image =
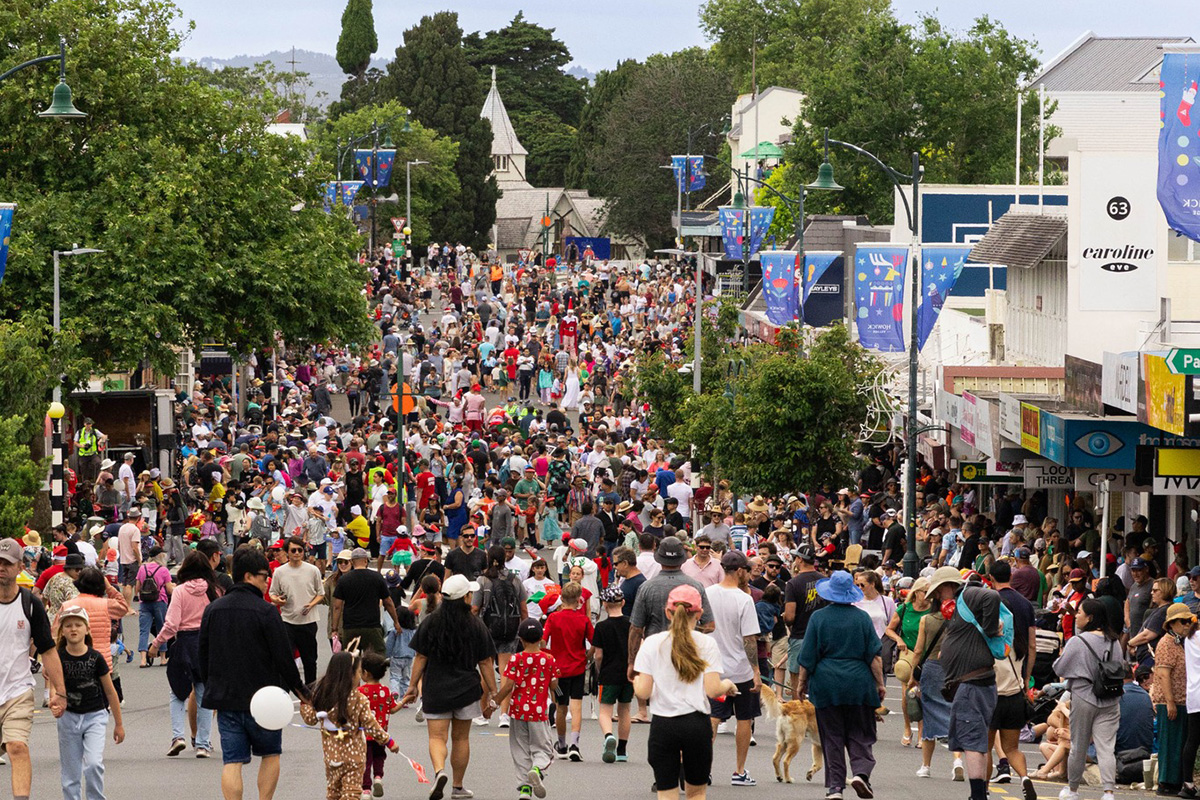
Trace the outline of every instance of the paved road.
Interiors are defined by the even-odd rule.
[[[127,738],[120,746],[109,743],[106,753],[106,793],[109,798],[164,797],[219,798],[220,759],[196,760],[190,750],[175,759],[164,756],[171,739],[165,670],[160,667],[139,670],[135,663],[119,665],[126,697],[124,710]],[[607,765],[599,760],[599,725],[589,719],[585,722],[582,743],[585,761],[579,764],[559,762],[553,766],[547,784],[551,797],[588,796],[602,786],[605,799],[647,800],[652,775],[645,761],[646,725],[634,725],[628,763]],[[919,763],[918,751],[900,746],[899,716],[889,716],[880,729],[881,743],[876,746],[877,767],[874,782],[878,798],[966,798],[968,786],[949,782],[949,755],[942,749],[935,755],[933,780],[919,780],[913,775]],[[751,750],[747,768],[760,784],[755,788],[734,788],[727,784],[734,762],[734,737],[721,735],[716,744],[712,797],[721,798],[750,795],[816,800],[824,797],[821,772],[813,782],[779,787],[772,778],[773,724],[760,724],[757,736],[759,745]],[[494,727],[472,729],[472,758],[466,782],[480,800],[515,800],[516,784],[504,732]],[[277,798],[324,798],[324,778],[320,744],[315,732],[291,727],[284,733],[284,754]],[[47,798],[59,796],[57,739],[53,717],[39,709],[33,730],[34,797]],[[429,767],[425,727],[415,722],[410,709],[393,716],[391,731],[403,751]],[[393,756],[388,761],[385,797],[424,798],[425,792],[403,760]],[[1019,787],[994,787],[993,800],[1020,800]],[[802,778],[810,763],[807,745],[793,763],[793,772]],[[1046,800],[1057,798],[1059,784],[1039,784],[1039,795]],[[0,796],[7,796],[6,767],[0,767]],[[136,617],[124,621],[131,640],[136,641]],[[250,775],[246,798],[257,797]],[[1098,790],[1084,790],[1086,800],[1099,798]]]

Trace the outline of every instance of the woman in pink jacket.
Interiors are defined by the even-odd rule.
[[[63,608],[80,607],[88,612],[90,631],[94,649],[103,655],[111,671],[114,667],[111,650],[113,622],[121,620],[129,612],[130,607],[121,592],[106,580],[103,573],[95,567],[89,567],[82,570],[76,582],[76,587],[81,594],[64,602],[59,612],[60,617]],[[54,630],[58,630],[58,617],[55,618]]]
[[[209,758],[212,750],[211,739],[212,714],[201,707],[205,687],[199,678],[199,633],[204,609],[219,596],[219,590],[208,558],[201,553],[194,551],[188,554],[177,573],[176,588],[172,595],[162,628],[147,653],[153,658],[161,647],[171,640],[171,656],[167,666],[167,676],[170,689],[170,711],[173,739],[166,755],[175,757],[186,749],[187,741],[183,731],[188,722],[187,707],[188,699],[194,690],[197,709],[195,747],[196,758]]]

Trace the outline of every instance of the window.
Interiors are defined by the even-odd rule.
[[[494,167],[494,171],[501,172],[505,172],[509,170],[508,155],[493,155]]]
[[[1194,242],[1187,237],[1179,235],[1171,231],[1168,235],[1168,262],[1187,262],[1200,261],[1200,243]]]

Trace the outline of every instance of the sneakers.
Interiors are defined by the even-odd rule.
[[[735,773],[732,775],[730,785],[737,787],[752,787],[757,785],[756,781],[750,777],[748,771],[744,771],[741,773]]]
[[[1198,797],[1198,793],[1194,784],[1187,784],[1185,783],[1180,790],[1177,796],[1186,800],[1193,800]]]
[[[534,796],[538,798],[545,798],[546,792],[543,781],[545,774],[542,769],[535,766],[531,768],[527,774],[529,785]]]
[[[473,791],[462,787],[453,787],[450,796],[452,800],[469,800],[474,797]]]
[[[753,747],[757,746],[757,742],[754,736],[752,735],[750,739],[749,746]]]
[[[186,749],[186,741],[182,738],[178,738],[173,740],[167,752],[167,757],[173,757],[178,755]]]
[[[568,758],[568,748],[564,743],[558,742],[554,746],[554,752],[557,758],[564,759]]]
[[[444,796],[444,791],[449,779],[444,771],[438,771],[435,775],[432,786],[427,800],[441,800]]]
[[[425,715],[422,708],[417,708],[415,715],[415,721],[418,723],[423,723],[425,720]]]
[[[510,727],[510,716],[507,714],[500,714],[498,718],[498,728],[505,729]]]
[[[623,763],[628,761],[628,757],[627,754],[619,753],[615,757],[615,761],[618,763]]]
[[[614,763],[616,759],[617,740],[612,734],[608,734],[605,738],[602,755],[602,761],[605,763]]]
[[[996,768],[996,775],[991,779],[990,783],[997,784],[1006,784],[1011,782],[1012,776],[1009,764],[1005,761],[1001,761]]]
[[[719,723],[717,730],[717,734],[731,734],[735,732],[734,726],[735,724],[732,720],[728,719]]]
[[[843,793],[840,791],[831,791],[826,794],[825,800],[843,800]]]
[[[486,717],[481,715],[473,719],[473,725],[481,727],[485,727],[489,726],[490,720]]]
[[[570,761],[578,763],[583,761],[582,755],[580,749],[577,744],[571,744],[567,750],[567,754]]]
[[[207,759],[211,757],[211,753],[210,750],[203,748],[197,748],[194,756],[198,759]]]
[[[961,758],[956,758],[953,763],[952,770],[952,780],[956,782],[963,782],[965,779],[965,771],[963,762]]]
[[[518,800],[531,800],[532,796],[531,787],[527,785],[523,785],[519,787],[518,794]]]
[[[1080,800],[1080,796],[1077,791],[1072,791],[1069,785],[1063,787],[1059,794],[1059,800]]]
[[[7,765],[7,761],[6,757],[2,754],[0,754],[0,765]]]
[[[851,779],[850,784],[860,798],[867,800],[874,797],[872,788],[867,777],[863,775],[856,775]]]
[[[1115,795],[1113,791],[1109,790],[1110,791],[1105,791],[1102,795],[1102,800],[1115,800]]]
[[[372,796],[376,798],[382,798],[384,795],[384,787],[381,778],[376,778],[374,779],[371,792]]]
[[[1022,788],[1024,796],[1024,800],[1037,800],[1037,792],[1032,780],[1030,777],[1027,776],[1021,779]]]
[[[931,778],[931,767],[922,765],[916,772],[916,777],[926,779]]]

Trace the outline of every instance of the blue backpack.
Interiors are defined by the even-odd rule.
[[[1014,639],[1014,619],[1011,611],[1002,601],[999,606],[1000,632],[997,636],[988,637],[961,595],[955,605],[956,612],[961,619],[974,626],[984,638],[994,659],[1004,659],[1012,647]]]

